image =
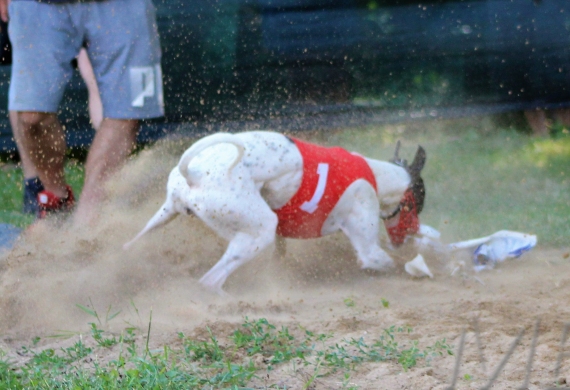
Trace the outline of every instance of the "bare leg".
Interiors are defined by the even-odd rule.
[[[30,155],[29,150],[26,150],[25,144],[22,138],[22,131],[19,123],[18,112],[14,111],[9,111],[9,117],[11,125],[14,138],[19,152],[20,160],[25,180],[26,179],[33,178],[38,176],[37,170],[34,165],[30,159]]]
[[[38,212],[37,194],[44,189],[40,179],[39,179],[37,170],[30,158],[30,152],[26,147],[25,141],[23,139],[22,130],[20,125],[19,116],[17,111],[9,111],[9,117],[14,138],[19,152],[20,160],[20,164],[22,168],[24,178],[23,199],[23,206],[22,211],[26,214],[33,214]]]
[[[65,197],[67,193],[64,177],[64,161],[66,149],[66,143],[63,129],[56,115],[52,113],[32,112],[15,112],[10,115],[13,126],[14,135],[22,161],[25,177],[38,176],[46,189],[59,197]]]
[[[105,181],[123,165],[135,146],[137,133],[139,128],[139,124],[138,120],[124,120],[104,118],[97,132],[90,149],[85,166],[85,180],[82,194],[76,212],[75,221],[81,224],[90,222],[93,218],[100,203],[105,198],[104,187]]]
[[[86,50],[82,47],[77,57],[78,68],[82,77],[86,84],[88,91],[88,110],[91,124],[95,130],[98,130],[101,125],[103,118],[103,113],[102,104],[97,83],[91,63]]]

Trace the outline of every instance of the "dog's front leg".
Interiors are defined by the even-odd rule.
[[[361,263],[361,269],[371,269],[379,271],[386,270],[395,266],[394,262],[390,255],[381,248],[379,244],[379,229],[373,224],[362,224],[362,220],[358,221],[349,221],[342,227],[342,231],[346,234],[355,250],[358,258]]]
[[[341,198],[325,224],[324,229],[332,230],[338,227],[346,234],[355,250],[362,269],[385,270],[395,266],[394,262],[390,255],[379,246],[380,210],[376,194],[373,188],[369,183],[360,180],[350,185]]]

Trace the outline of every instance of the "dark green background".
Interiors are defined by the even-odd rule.
[[[569,79],[570,73],[570,6],[567,0],[471,0],[467,1],[357,0],[154,0],[158,13],[158,24],[163,50],[163,64],[166,118],[145,124],[140,140],[156,138],[179,129],[181,123],[191,124],[181,131],[206,131],[217,123],[237,123],[274,118],[298,118],[291,126],[303,126],[303,120],[320,114],[359,113],[360,120],[395,120],[415,115],[438,116],[456,112],[520,110],[537,107],[558,107],[570,103]],[[69,140],[74,145],[89,143],[92,134],[87,120],[86,92],[80,77],[75,75],[61,107],[61,118],[70,131]],[[10,65],[0,66],[0,144],[5,150],[13,148],[6,112]]]

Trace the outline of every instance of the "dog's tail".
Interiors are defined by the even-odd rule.
[[[127,249],[137,240],[142,236],[148,232],[158,227],[162,226],[166,224],[175,218],[178,214],[174,209],[171,203],[167,200],[160,208],[155,214],[148,222],[144,228],[130,241],[123,245],[123,249]]]
[[[241,140],[233,134],[227,133],[218,133],[201,139],[193,144],[182,156],[178,165],[179,171],[189,184],[192,182],[192,178],[188,169],[191,160],[204,150],[212,146],[222,143],[229,143],[234,145],[238,150],[238,155],[228,170],[229,171],[235,167],[241,159],[244,153],[245,146]]]

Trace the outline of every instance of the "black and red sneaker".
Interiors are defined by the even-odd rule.
[[[38,206],[37,197],[40,192],[44,190],[43,185],[38,177],[34,177],[30,178],[24,179],[23,192],[23,207],[22,211],[25,214],[37,215],[38,211]]]
[[[38,203],[38,210],[37,219],[43,219],[50,215],[58,213],[65,213],[71,211],[75,204],[75,200],[71,186],[66,186],[67,194],[65,198],[58,197],[50,191],[44,190],[38,193],[37,197]]]

